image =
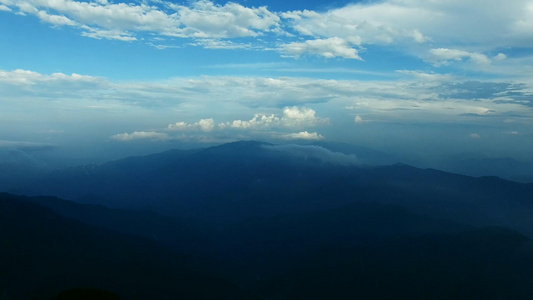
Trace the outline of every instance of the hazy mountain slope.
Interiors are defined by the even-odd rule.
[[[348,176],[336,182],[332,182],[316,191],[317,197],[329,197],[333,199],[343,199],[354,197],[360,201],[395,204],[400,205],[418,213],[432,216],[452,219],[456,221],[474,225],[496,225],[514,228],[533,237],[533,223],[531,222],[533,214],[533,186],[504,180],[496,177],[483,177],[477,178],[453,174],[431,169],[420,169],[404,165],[394,165],[367,169],[363,172],[355,171]]]
[[[529,183],[533,182],[533,162],[524,162],[509,158],[458,158],[454,159],[450,159],[437,165],[439,169],[470,176],[496,176],[513,181]]]
[[[39,205],[27,202],[15,196],[2,195],[0,199],[0,235],[1,239],[0,256],[0,290],[11,299],[47,299],[65,289],[76,287],[85,287],[107,289],[120,295],[125,299],[254,299],[239,289],[222,281],[200,275],[190,271],[182,266],[181,259],[164,248],[155,245],[147,240],[113,233],[68,220]]]
[[[357,201],[368,202],[389,203],[403,206],[415,212],[441,218],[447,218],[475,225],[497,225],[508,226],[533,236],[533,186],[506,181],[495,178],[474,178],[428,169],[419,169],[400,164],[380,167],[359,166],[352,156],[328,150],[317,146],[279,146],[256,142],[237,142],[195,151],[173,151],[150,156],[132,158],[104,164],[100,166],[74,168],[54,174],[22,189],[23,193],[55,195],[67,198],[114,207],[139,208],[149,208],[165,214],[210,222],[243,220],[250,217],[302,213],[338,208]]]
[[[336,152],[343,153],[349,155],[354,155],[361,164],[368,165],[388,165],[398,163],[400,162],[400,158],[396,157],[385,152],[366,147],[336,142],[330,142],[321,141],[310,144],[322,147],[331,151]]]

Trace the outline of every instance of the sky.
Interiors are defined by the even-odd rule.
[[[466,153],[492,157],[510,157],[533,161],[533,0],[468,0],[262,1],[258,0],[222,1],[178,1],[148,0],[125,2],[103,0],[89,1],[53,0],[0,0],[0,150],[25,154],[38,152],[61,153],[62,157],[101,160],[174,148],[188,148],[250,139],[281,143],[331,141],[361,145],[414,157],[442,156]]]

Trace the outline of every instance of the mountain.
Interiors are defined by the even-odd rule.
[[[530,299],[533,292],[531,269],[533,265],[533,245],[529,239],[515,232],[501,228],[490,227],[450,234],[430,234],[417,237],[387,241],[379,244],[354,247],[332,247],[310,256],[301,257],[291,270],[281,276],[263,280],[259,289],[264,295],[274,296],[278,299],[478,299]]]
[[[158,215],[148,211],[129,211],[71,202],[52,197],[32,198],[0,194],[0,233],[3,243],[0,256],[0,285],[12,299],[46,299],[62,290],[81,287],[113,292],[125,299],[142,299],[154,297],[160,299],[254,299],[251,295],[212,276],[223,277],[259,295],[263,299],[411,299],[415,298],[434,299],[528,299],[532,292],[530,271],[533,266],[533,242],[515,231],[497,227],[475,228],[440,219],[415,214],[395,205],[357,202],[341,208],[310,213],[244,220],[239,222],[204,226]],[[181,244],[184,240],[196,245],[197,258],[178,253],[188,247]],[[199,269],[212,275],[207,277],[188,270]],[[130,235],[113,233],[103,228],[110,228]],[[181,236],[190,229],[191,236]],[[91,291],[77,289],[78,293]],[[198,234],[197,239],[188,239]],[[151,237],[138,238],[134,235]],[[79,222],[94,224],[89,226]]]
[[[80,202],[98,204],[116,208],[149,209],[165,215],[201,222],[235,222],[255,217],[274,217],[279,215],[309,213],[340,208],[355,202],[377,203],[398,205],[415,213],[477,226],[495,225],[508,227],[533,237],[533,185],[516,183],[493,177],[476,178],[429,169],[421,169],[401,164],[385,166],[363,166],[351,155],[334,151],[315,145],[275,145],[252,141],[248,141],[189,151],[174,150],[154,155],[128,158],[99,165],[83,166],[55,172],[41,179],[19,187],[18,192],[31,195],[53,195]]]
[[[81,204],[52,197],[18,197],[24,201],[38,204],[49,208],[63,217],[81,222],[96,227],[124,234],[139,236],[148,239],[153,243],[172,248],[176,252],[187,257],[186,266],[216,275],[241,280],[260,274],[276,273],[287,268],[295,257],[316,252],[323,247],[335,245],[353,245],[370,244],[393,238],[417,236],[430,233],[446,233],[462,231],[470,227],[444,220],[434,219],[414,214],[398,206],[367,203],[354,203],[338,209],[309,213],[250,219],[226,224],[218,224],[189,222],[148,211],[141,211],[113,209],[98,205]],[[4,193],[3,197],[14,197]]]
[[[153,297],[154,293],[166,297],[245,298],[257,295],[265,299],[411,299],[415,298],[436,299],[525,299],[532,293],[530,270],[533,256],[529,237],[533,237],[532,186],[491,177],[477,178],[399,164],[375,166],[364,165],[352,152],[328,149],[326,145],[278,145],[248,141],[189,151],[174,150],[152,155],[128,158],[99,165],[88,165],[57,171],[17,187],[20,193],[55,196],[25,197],[0,194],[20,206],[2,208],[2,234],[5,245],[1,270],[22,269],[14,275],[2,274],[0,283],[10,294],[30,297],[35,294],[52,296],[62,290],[78,287],[108,290],[124,297]],[[205,295],[200,294],[198,286],[205,288]]]
[[[398,163],[402,160],[401,159],[385,152],[362,146],[343,143],[337,142],[333,142],[319,141],[311,144],[327,149],[333,152],[341,153],[349,155],[354,155],[361,165],[388,165]]]
[[[523,162],[508,157],[500,158],[481,158],[460,157],[449,159],[439,164],[437,168],[460,174],[479,177],[480,176],[497,176],[509,180],[527,183],[533,183],[533,162]]]
[[[64,290],[80,287],[107,290],[119,295],[123,299],[257,299],[256,297],[226,282],[191,271],[182,265],[185,258],[146,239],[115,233],[83,224],[73,220],[65,218],[42,206],[28,201],[24,198],[2,193],[0,197],[0,289],[5,299],[48,299]]]

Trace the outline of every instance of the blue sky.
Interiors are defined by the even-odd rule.
[[[279,143],[323,140],[353,143],[416,156],[425,156],[472,152],[490,156],[510,156],[522,159],[533,159],[533,5],[533,1],[468,0],[460,1],[395,0],[375,1],[204,1],[140,1],[0,0],[0,149],[60,149],[88,157],[112,151],[116,155],[220,143],[243,139],[256,139]]]

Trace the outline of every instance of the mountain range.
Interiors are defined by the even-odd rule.
[[[85,165],[37,175],[5,189],[13,192],[0,194],[3,247],[1,270],[17,270],[0,273],[0,286],[11,299],[48,299],[62,290],[79,287],[109,290],[126,299],[144,299],[151,295],[171,299],[355,299],[529,299],[533,292],[531,270],[533,259],[533,185],[509,181],[495,177],[472,177],[430,169],[422,169],[402,164],[376,165],[363,162],[395,160],[382,153],[369,151],[361,157],[339,145],[277,145],[248,141],[195,150],[174,150],[146,156],[132,157],[99,165]]]

